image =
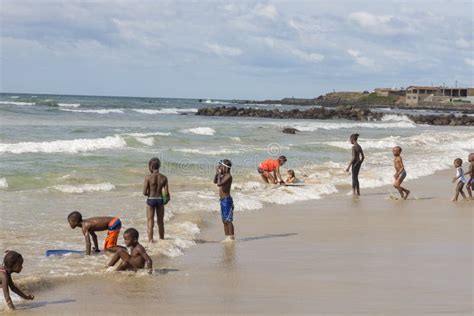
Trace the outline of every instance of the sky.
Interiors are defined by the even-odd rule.
[[[473,86],[474,61],[473,18],[473,1],[428,0],[394,1],[360,0],[306,1],[160,1],[129,0],[101,1],[0,0],[0,92],[199,98],[242,99],[275,99],[285,97],[315,97],[331,91],[356,91],[371,90],[377,87],[405,87],[411,85]]]

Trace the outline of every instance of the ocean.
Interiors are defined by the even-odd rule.
[[[206,117],[194,115],[200,107],[233,105],[231,101],[151,98],[8,94],[0,94],[0,249],[16,250],[25,256],[25,267],[20,278],[52,279],[73,275],[104,274],[107,259],[103,254],[87,258],[75,255],[58,258],[46,258],[43,253],[48,249],[84,249],[84,240],[81,231],[70,229],[66,217],[72,211],[80,211],[84,217],[103,216],[120,216],[125,228],[136,227],[150,254],[174,258],[185,254],[185,249],[192,246],[200,228],[200,219],[207,214],[215,214],[216,224],[220,221],[217,189],[212,181],[217,161],[226,158],[233,162],[235,213],[256,211],[267,204],[286,204],[291,213],[291,204],[297,201],[314,200],[317,213],[317,200],[339,191],[350,193],[350,176],[344,171],[351,157],[349,134],[357,133],[366,158],[360,173],[361,189],[379,187],[392,182],[393,170],[391,148],[400,144],[407,173],[408,188],[410,180],[430,175],[439,170],[452,168],[453,159],[460,157],[466,162],[468,153],[474,151],[474,128],[468,127],[429,126],[415,124],[402,114],[397,115],[387,110],[383,120],[376,122],[360,122],[340,120],[280,120],[257,118]],[[168,176],[172,199],[166,208],[166,241],[152,245],[146,243],[145,199],[142,194],[143,178],[147,174],[148,160],[158,156],[162,161],[162,173]],[[289,160],[282,170],[294,169],[297,177],[305,181],[305,187],[266,186],[262,183],[256,170],[260,160],[285,154]],[[282,134],[284,127],[293,127],[301,131],[295,135]],[[276,105],[251,105],[249,106],[284,109],[298,108]],[[99,234],[99,244],[103,241],[104,234]],[[416,188],[412,188],[412,194],[416,198]]]

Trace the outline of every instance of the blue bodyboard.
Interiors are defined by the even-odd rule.
[[[84,253],[84,251],[73,250],[61,249],[53,249],[45,251],[45,255],[46,257],[53,256],[62,256],[68,254],[78,254],[83,255]]]

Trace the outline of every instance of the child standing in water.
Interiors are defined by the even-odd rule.
[[[154,218],[156,212],[160,239],[163,240],[165,232],[164,227],[164,207],[170,200],[170,196],[167,177],[161,174],[159,171],[161,164],[160,160],[157,158],[152,158],[149,162],[149,168],[150,174],[145,177],[143,193],[147,198],[147,218],[148,240],[149,242],[154,243],[153,233],[154,225]]]
[[[21,290],[17,288],[12,279],[11,273],[21,273],[23,266],[23,259],[22,255],[14,251],[9,251],[7,250],[3,260],[3,264],[0,268],[0,283],[2,287],[6,304],[7,304],[9,309],[14,310],[15,307],[10,296],[9,289],[24,299],[29,300],[33,300],[35,296],[24,294]]]
[[[394,159],[394,166],[396,173],[395,171],[394,178],[394,186],[399,192],[402,198],[406,200],[408,196],[411,192],[405,188],[404,189],[401,185],[407,175],[401,156],[401,154],[402,150],[400,146],[397,146],[392,149],[392,152],[395,158]]]
[[[360,192],[359,183],[358,177],[360,169],[365,157],[363,151],[361,147],[357,141],[360,134],[352,134],[350,137],[350,141],[352,145],[352,159],[346,169],[346,172],[349,172],[349,168],[353,167],[352,168],[352,188],[354,196],[360,196]]]
[[[469,172],[470,178],[468,181],[466,186],[468,194],[471,200],[473,198],[472,195],[472,190],[474,190],[474,153],[470,153],[468,157],[468,160],[470,164],[469,167]]]
[[[453,202],[457,202],[459,194],[461,194],[464,200],[465,198],[466,200],[466,196],[463,191],[463,188],[467,181],[466,180],[463,169],[462,168],[462,159],[460,158],[456,158],[453,163],[455,168],[456,168],[456,175],[453,179],[452,181],[453,183],[457,181],[458,181],[456,185],[455,194],[452,200]]]
[[[219,161],[214,179],[214,183],[219,187],[219,192],[221,212],[222,221],[224,225],[224,230],[226,238],[222,242],[230,242],[235,240],[234,234],[233,217],[233,213],[234,207],[233,200],[230,194],[231,187],[232,183],[232,177],[230,172],[232,165],[231,161],[226,159]]]

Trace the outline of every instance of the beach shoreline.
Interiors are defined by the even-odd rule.
[[[363,190],[360,199],[354,199],[342,188],[336,193],[319,200],[300,202],[289,205],[266,205],[262,210],[235,213],[236,244],[223,244],[219,242],[224,237],[218,213],[207,213],[199,224],[201,231],[196,240],[196,245],[186,250],[185,255],[172,259],[161,257],[155,259],[155,273],[153,277],[129,274],[75,277],[54,287],[35,290],[36,301],[17,303],[17,315],[57,315],[66,312],[76,315],[90,314],[154,314],[158,312],[168,314],[325,314],[396,315],[445,314],[470,315],[473,311],[473,228],[472,201],[454,203],[450,202],[454,187],[449,183],[453,173],[446,169],[429,176],[407,182],[406,186],[413,191],[411,198],[406,201],[393,199],[395,190],[388,186]]]

